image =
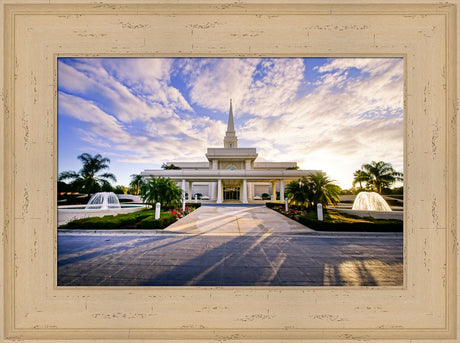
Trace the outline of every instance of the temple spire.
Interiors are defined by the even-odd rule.
[[[228,121],[227,129],[226,134],[224,138],[224,147],[227,148],[237,148],[238,139],[237,139],[234,127],[233,113],[232,104],[232,99],[230,99],[230,105]]]
[[[227,136],[229,132],[235,132],[234,127],[233,113],[232,106],[232,99],[230,99],[230,106],[228,122],[227,131]]]

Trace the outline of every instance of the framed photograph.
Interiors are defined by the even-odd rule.
[[[169,2],[151,1],[144,3],[125,1],[94,3],[18,1],[5,0],[1,6],[3,71],[2,76],[2,146],[0,187],[3,191],[0,214],[2,221],[2,314],[1,337],[6,342],[22,340],[56,342],[70,340],[103,341],[274,341],[370,341],[389,340],[405,342],[422,338],[440,342],[460,338],[457,308],[458,292],[458,164],[457,159],[458,129],[458,1],[448,1],[441,4],[409,0],[396,4],[380,1],[347,3],[303,1],[288,3],[246,1],[235,3],[224,1]],[[78,90],[81,85],[74,74],[66,74],[66,90],[59,88],[59,67],[72,67],[86,77],[102,66],[89,63],[74,64],[96,58],[160,58],[164,59],[195,58],[322,59],[330,61],[348,59],[399,61],[402,71],[402,108],[401,129],[403,133],[404,213],[402,281],[387,285],[344,286],[330,285],[174,285],[147,285],[67,284],[59,281],[58,255],[58,157],[63,158],[58,148],[58,111],[64,100],[84,110],[97,102],[89,96],[83,101],[68,89]],[[247,201],[247,197],[258,197],[253,188],[218,183],[209,198]],[[229,115],[225,144],[230,149],[237,141]],[[225,167],[232,173],[240,167],[234,163]],[[285,193],[273,185],[273,196]],[[164,171],[170,176],[178,171]],[[62,91],[66,98],[58,100]]]
[[[238,58],[58,57],[58,189],[57,286],[403,286],[403,134],[404,58]]]

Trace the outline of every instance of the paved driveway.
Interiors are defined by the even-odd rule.
[[[247,206],[203,206],[167,228],[168,232],[208,235],[252,235],[275,234],[289,234],[313,232],[314,231],[264,206],[255,206],[251,207]]]
[[[61,232],[58,236],[58,286],[282,286],[401,286],[403,282],[403,234],[318,234],[264,207],[203,207],[171,226],[164,232],[92,232]]]

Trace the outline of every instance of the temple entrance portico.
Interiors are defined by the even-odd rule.
[[[198,184],[202,187],[200,193],[209,197],[209,200],[217,203],[221,203],[227,200],[238,201],[242,203],[247,203],[254,197],[254,188],[261,184],[266,187],[268,193],[272,196],[274,201],[283,201],[285,197],[285,189],[287,184],[302,177],[305,171],[289,170],[276,173],[276,178],[266,174],[274,173],[274,171],[257,171],[253,170],[249,171],[240,170],[228,171],[223,171],[220,173],[222,177],[217,179],[206,175],[210,171],[201,171],[198,176],[198,171],[169,170],[168,177],[177,183],[188,195],[187,200],[193,200],[193,196],[195,187],[194,184]],[[240,179],[237,175],[241,175]]]

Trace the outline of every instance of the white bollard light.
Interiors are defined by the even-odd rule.
[[[195,203],[197,203],[197,195],[195,193],[194,201],[195,199]]]
[[[317,205],[317,216],[319,221],[323,221],[323,210],[322,205],[323,204],[319,203]]]
[[[160,203],[156,203],[155,212],[155,219],[159,219],[160,217],[160,211],[161,205]]]
[[[288,204],[288,199],[286,196],[285,201],[285,211],[288,212],[289,211]]]

